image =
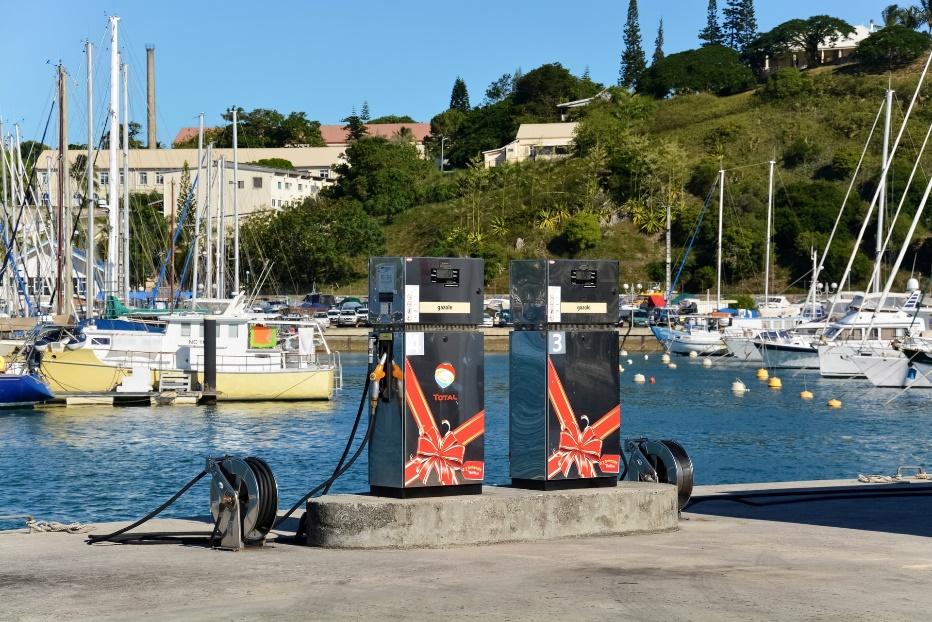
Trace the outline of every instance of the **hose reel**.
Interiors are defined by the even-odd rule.
[[[208,458],[205,470],[212,476],[210,491],[210,510],[215,522],[214,535],[220,537],[219,549],[239,550],[247,546],[262,546],[276,519],[278,507],[278,488],[276,479],[265,461],[254,457],[240,458],[225,456],[221,458]]]
[[[682,510],[689,501],[693,490],[694,474],[693,464],[685,450],[678,442],[671,440],[658,440],[643,438],[625,439],[624,449],[627,465],[624,480],[629,481],[664,483],[672,484],[677,488],[678,509]]]

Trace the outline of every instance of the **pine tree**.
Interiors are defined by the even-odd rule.
[[[459,110],[463,112],[468,112],[470,108],[469,98],[467,88],[465,82],[459,77],[457,76],[452,89],[449,109]]]
[[[723,10],[724,19],[723,26],[723,33],[725,41],[732,48],[743,53],[747,47],[757,37],[757,25],[753,3],[753,0],[728,0],[726,6]]]
[[[621,66],[619,74],[619,86],[626,87],[634,87],[638,79],[646,68],[646,58],[642,47],[638,17],[637,0],[629,0],[626,24],[624,30],[624,42],[625,48],[621,58]]]
[[[360,139],[368,133],[367,127],[361,118],[356,112],[355,106],[353,106],[351,115],[341,120],[347,124],[342,128],[347,131],[347,137],[349,141],[352,141]]]
[[[364,123],[368,123],[370,119],[370,115],[368,102],[364,100],[363,105],[362,103],[361,111],[359,115],[360,120]]]
[[[699,39],[703,41],[703,46],[708,45],[723,45],[723,33],[718,18],[717,0],[709,0],[707,12],[707,25],[699,34]]]
[[[663,51],[664,39],[663,24],[663,20],[661,17],[655,41],[655,49],[652,58],[652,64],[655,64],[663,60],[665,55]]]

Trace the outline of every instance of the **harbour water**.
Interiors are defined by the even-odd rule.
[[[214,407],[51,408],[0,412],[0,515],[29,514],[46,521],[99,521],[137,518],[159,504],[200,471],[206,455],[256,455],[268,461],[279,480],[281,505],[284,509],[329,474],[342,449],[356,411],[366,365],[365,355],[344,356],[345,389],[333,402],[295,403],[222,404]],[[696,360],[677,358],[678,370],[662,367],[658,355],[633,355],[621,377],[622,438],[643,435],[680,440],[695,462],[697,484],[732,483],[857,477],[858,473],[892,473],[900,465],[932,465],[932,393],[873,389],[866,381],[821,379],[816,372],[782,371],[783,389],[776,392],[755,379],[754,368],[718,361],[708,370]],[[507,483],[508,354],[491,354],[486,356],[486,476],[489,483]],[[206,483],[201,482],[165,514],[169,516],[205,515],[207,508]],[[366,455],[333,487],[334,492],[363,491],[366,487]],[[751,390],[742,396],[732,395],[729,385],[740,377]],[[655,384],[634,385],[632,375],[639,372],[656,379]],[[843,400],[843,408],[832,411],[825,406],[830,397]],[[23,521],[0,521],[0,529],[20,527]],[[810,402],[798,397],[805,387],[816,395]]]

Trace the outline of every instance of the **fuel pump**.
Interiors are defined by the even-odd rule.
[[[477,329],[483,315],[483,291],[484,261],[470,258],[378,257],[369,259],[369,309],[372,328],[371,343],[370,408],[379,410],[369,444],[369,479],[371,494],[400,497],[480,493],[484,475],[484,336]]]
[[[618,336],[615,327],[618,317],[618,262],[609,260],[524,260],[510,262],[511,311],[515,326],[510,338],[510,460],[512,485],[539,489],[614,486],[618,479],[620,459],[620,395],[618,364]]]

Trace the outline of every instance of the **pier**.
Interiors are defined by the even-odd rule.
[[[698,487],[696,497],[718,496],[683,513],[677,531],[645,535],[578,538],[427,549],[333,550],[271,542],[263,548],[234,553],[183,546],[86,546],[84,536],[59,533],[4,533],[0,535],[2,617],[9,619],[121,619],[143,616],[194,619],[335,619],[340,618],[417,619],[468,612],[472,619],[604,619],[608,615],[637,620],[721,620],[831,618],[924,619],[932,607],[932,597],[926,588],[932,567],[932,529],[928,525],[932,497],[922,494],[926,484],[858,484],[851,480]],[[878,499],[820,497],[810,502],[752,505],[726,501],[726,494],[790,493],[816,489],[825,491],[847,487],[872,492],[913,490],[919,494]],[[204,521],[166,520],[146,528],[204,530]],[[96,533],[109,531],[118,524],[96,525]]]

